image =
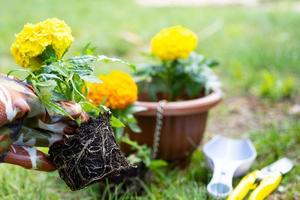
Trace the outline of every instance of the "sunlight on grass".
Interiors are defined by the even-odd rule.
[[[36,199],[43,200],[49,200],[72,199],[76,199],[80,198],[85,200],[96,199],[100,196],[97,189],[97,185],[88,188],[77,192],[71,192],[60,178],[57,172],[48,173],[24,169],[17,166],[13,166],[8,164],[0,164],[0,180],[1,184],[0,193],[0,199],[3,200],[32,200]]]

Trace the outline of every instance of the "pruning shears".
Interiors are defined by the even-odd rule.
[[[275,190],[279,185],[282,179],[282,175],[286,174],[288,172],[293,168],[293,164],[291,160],[287,158],[282,158],[272,164],[260,170],[256,170],[252,172],[247,175],[241,180],[237,186],[230,194],[226,200],[243,200],[247,195],[250,190],[253,190],[248,199],[249,200],[263,200]]]

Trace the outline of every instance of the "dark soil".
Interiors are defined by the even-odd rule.
[[[56,143],[51,146],[49,152],[50,158],[57,168],[60,176],[72,190],[79,190],[95,182],[100,181],[106,178],[111,179],[115,179],[119,177],[125,176],[136,167],[129,164],[124,156],[115,140],[112,128],[110,125],[110,115],[106,113],[95,119],[91,119],[86,123],[81,124],[77,129],[74,135],[69,136],[61,143]]]

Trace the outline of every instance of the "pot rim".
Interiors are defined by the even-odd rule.
[[[172,102],[166,102],[164,106],[164,113],[163,111],[164,116],[171,116],[186,115],[195,114],[199,113],[206,112],[213,107],[219,103],[222,99],[222,94],[221,90],[214,90],[209,94],[203,97],[195,99],[189,100],[180,101]],[[134,105],[145,107],[147,110],[142,111],[134,114],[137,116],[155,116],[157,111],[156,111],[159,104],[158,102],[141,101],[137,101]]]

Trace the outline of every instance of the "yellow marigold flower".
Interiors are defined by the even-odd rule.
[[[48,46],[51,46],[59,60],[62,57],[72,43],[73,41],[73,37],[71,33],[71,28],[63,21],[55,18],[51,18],[36,24],[31,24],[29,23],[25,24],[21,32],[16,35],[16,39],[11,48],[11,52],[17,64],[23,67],[29,67],[35,69],[41,66],[42,60],[37,56],[40,56]]]
[[[163,60],[174,60],[180,58],[187,58],[192,51],[196,48],[198,42],[198,38],[196,34],[190,30],[184,27],[180,26],[175,26],[163,29],[152,38],[151,43],[151,50],[153,54]]]
[[[123,109],[133,103],[137,100],[137,95],[138,91],[137,86],[131,76],[121,71],[116,70],[106,75],[101,75],[99,78],[104,82],[100,83],[87,83],[88,89],[89,87],[88,97],[94,104],[98,105],[104,101],[106,106],[112,109]]]

